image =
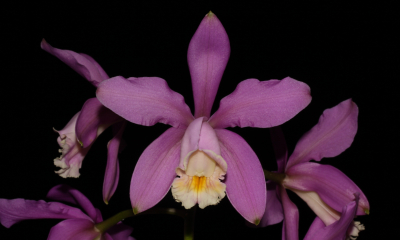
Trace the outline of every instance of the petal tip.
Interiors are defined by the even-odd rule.
[[[369,215],[370,214],[370,210],[368,209],[364,209],[365,214]]]
[[[253,224],[257,225],[256,226],[260,223],[260,219],[258,218],[256,218],[253,222]]]
[[[214,14],[211,10],[205,15],[210,18],[214,16]]]
[[[133,207],[133,210],[132,208],[134,215],[136,215],[140,213],[137,207]]]

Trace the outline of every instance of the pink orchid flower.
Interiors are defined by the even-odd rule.
[[[76,113],[63,129],[58,131],[59,135],[57,141],[61,148],[60,150],[61,156],[54,160],[54,165],[61,168],[55,172],[64,178],[71,177],[76,178],[80,175],[79,171],[83,160],[96,138],[107,128],[112,125],[114,136],[108,144],[108,153],[107,164],[103,187],[103,200],[107,203],[115,191],[118,184],[119,174],[119,165],[117,157],[123,131],[125,127],[125,121],[120,117],[105,107],[95,98],[91,98],[86,101],[80,112]],[[86,79],[96,87],[103,81],[109,78],[105,71],[101,67],[92,57],[82,53],[76,53],[72,51],[54,48],[43,39],[41,43],[41,48],[58,58],[69,66]]]
[[[283,239],[290,240],[297,240],[299,216],[297,207],[291,202],[285,189],[290,189],[305,201],[318,217],[318,225],[321,220],[326,227],[344,218],[344,206],[354,201],[354,194],[359,193],[355,215],[364,215],[369,213],[369,201],[355,183],[339,170],[331,166],[310,162],[310,160],[320,161],[324,157],[336,157],[351,145],[357,131],[358,106],[349,98],[331,109],[326,109],[321,116],[318,123],[299,140],[292,155],[287,159],[287,149],[283,134],[279,127],[271,129],[271,135],[277,159],[278,167],[277,173],[266,173],[266,177],[282,183],[278,185],[271,181],[267,182],[269,198],[263,218],[260,225],[265,226],[284,220],[283,229]],[[351,227],[354,237],[363,227],[354,222]],[[332,227],[331,229],[341,230],[340,228]]]
[[[81,192],[66,185],[57,185],[48,192],[47,198],[58,201],[62,201],[80,206],[84,210],[84,214],[80,209],[57,202],[46,202],[42,200],[37,201],[21,199],[0,199],[0,221],[2,225],[8,228],[17,223],[23,220],[36,219],[67,219],[52,227],[47,239],[50,240],[67,240],[71,239],[90,240],[96,239],[101,240],[135,240],[130,235],[133,229],[121,223],[113,226],[105,232],[98,230],[95,225],[103,221],[100,211],[92,205],[92,204]]]
[[[355,240],[358,236],[359,231],[364,230],[364,226],[358,222],[354,222],[353,220],[356,216],[358,206],[359,198],[359,194],[357,193],[354,200],[349,203],[342,208],[340,219],[333,223],[327,226],[324,223],[319,217],[316,217],[309,229],[304,239],[305,240],[312,240],[316,239],[327,240]]]
[[[147,126],[151,126],[159,122],[172,126],[146,148],[138,160],[131,180],[130,195],[132,205],[135,213],[144,211],[154,206],[166,195],[170,188],[175,199],[188,209],[198,204],[200,208],[217,204],[225,195],[225,191],[231,203],[240,214],[250,222],[258,224],[264,212],[266,199],[265,180],[262,167],[255,153],[243,138],[235,133],[224,129],[228,127],[252,127],[265,128],[280,125],[293,117],[311,102],[310,88],[305,84],[288,77],[282,80],[260,81],[252,78],[239,83],[235,91],[221,100],[219,109],[210,117],[211,110],[219,84],[230,55],[230,46],[228,37],[221,23],[211,11],[204,18],[190,42],[187,57],[192,83],[195,107],[194,117],[181,95],[171,90],[163,79],[155,77],[133,78],[114,77],[101,83],[97,90],[97,97],[102,104],[130,122]]]

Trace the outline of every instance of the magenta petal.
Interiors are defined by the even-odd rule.
[[[83,219],[70,219],[61,222],[51,228],[49,235],[47,240],[70,240],[74,239],[85,240],[92,240],[101,235],[101,233],[95,230],[94,223],[89,220]]]
[[[119,76],[105,81],[100,84],[97,90],[97,97],[103,105],[122,117],[134,123],[147,126],[151,126],[159,122],[170,125],[177,128],[188,126],[193,119],[189,108],[184,101],[182,95],[171,90],[168,86],[165,80],[155,77],[132,78],[126,79]]]
[[[257,225],[260,221],[264,213],[266,204],[266,191],[264,173],[261,165],[255,153],[244,139],[235,133],[224,129],[216,129],[215,131],[220,142],[221,154],[227,163],[226,188],[227,195],[231,203],[238,212],[247,220],[252,223]]]
[[[358,106],[350,99],[344,101],[332,108],[325,110],[321,116],[317,125],[314,126],[311,130],[304,134],[297,144],[295,149],[288,162],[288,168],[299,163],[306,162],[312,159],[318,161],[325,157],[334,157],[340,154],[351,145],[357,131]]]
[[[286,142],[282,131],[280,127],[278,126],[276,127],[270,128],[270,133],[271,139],[273,146],[276,159],[278,168],[278,173],[284,173],[286,167],[287,159],[288,152]]]
[[[90,218],[94,220],[97,219],[97,212],[96,210],[88,198],[79,191],[67,185],[63,184],[56,186],[49,190],[48,194],[47,194],[46,198],[53,200],[66,202],[78,205],[88,214]]]
[[[99,83],[106,79],[110,78],[109,77],[96,61],[91,57],[85,54],[81,54],[68,50],[63,50],[54,48],[43,39],[41,43],[41,48],[58,58],[82,76],[95,86],[97,87]]]
[[[134,229],[120,222],[112,227],[108,230],[107,231],[108,234],[111,235],[112,239],[115,240],[134,240],[134,238],[130,236],[133,230]]]
[[[178,167],[181,147],[181,141],[185,131],[182,129],[170,128],[155,140],[144,150],[137,163],[132,177],[130,189],[130,199],[135,213],[142,212],[152,207],[156,204],[167,194],[176,175],[174,170]]]
[[[0,220],[1,224],[8,228],[14,224],[19,222],[23,220],[36,219],[62,219],[75,218],[86,219],[90,222],[90,218],[80,210],[80,209],[56,202],[46,202],[42,200],[36,201],[32,200],[18,199],[0,199]]]
[[[240,127],[255,127],[266,128],[280,125],[292,118],[309,104],[311,100],[310,89],[308,85],[302,82],[287,77],[280,81],[276,80],[262,81],[255,79],[250,79],[240,82],[233,93],[225,97],[221,100],[219,109],[213,115],[208,122],[215,128],[223,128],[239,126]]]
[[[230,55],[230,46],[227,34],[221,23],[215,15],[210,12],[203,19],[191,40],[188,50],[187,57],[190,72],[191,76],[195,107],[195,116],[196,118],[204,116],[208,118],[210,115],[211,110],[219,85]]]
[[[78,139],[85,148],[91,145],[98,136],[107,128],[112,124],[119,121],[123,120],[122,118],[107,108],[102,105],[97,98],[91,98],[86,101],[82,108],[76,124],[76,134]]]
[[[370,209],[369,202],[358,186],[341,171],[329,165],[323,165],[316,163],[307,162],[305,163],[298,164],[290,168],[286,173],[288,176],[283,183],[286,188],[304,191],[312,191],[317,193],[322,200],[336,211],[341,212],[342,207],[354,199],[354,193],[360,193],[360,197],[357,215],[365,215],[365,211]]]
[[[119,168],[118,154],[123,132],[125,128],[126,121],[124,121],[113,125],[114,137],[109,141],[108,146],[108,150],[107,163],[103,185],[103,201],[107,204],[110,199],[114,193],[118,185],[120,169]]]
[[[279,187],[280,191],[280,195],[282,200],[282,204],[284,212],[284,219],[282,231],[282,239],[289,240],[298,240],[299,214],[298,209],[295,204],[291,201],[286,191],[283,187]]]
[[[276,190],[277,190],[277,184],[272,181],[268,181],[266,182],[267,192],[267,200],[264,214],[262,218],[259,226],[264,227],[271,225],[276,224],[280,222],[284,219],[282,204],[279,198],[278,197]]]
[[[325,226],[321,219],[317,217],[312,224],[305,237],[304,240],[311,240],[315,239],[328,240],[341,240],[346,239],[348,233],[348,229],[354,226],[353,220],[356,215],[357,207],[358,197],[356,194],[356,200],[352,201],[342,208],[342,214],[339,220],[333,223],[328,226]]]

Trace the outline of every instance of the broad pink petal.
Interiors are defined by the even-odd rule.
[[[358,186],[341,171],[329,165],[322,165],[317,163],[308,162],[304,163],[298,164],[289,169],[286,173],[288,176],[283,183],[286,188],[304,191],[311,191],[316,192],[323,201],[336,211],[341,212],[342,207],[354,199],[354,193],[360,193],[360,197],[357,215],[365,215],[365,211],[370,209],[369,202]]]
[[[135,240],[134,238],[130,236],[133,230],[131,227],[126,225],[121,222],[112,227],[108,230],[107,231],[108,234],[111,235],[111,236],[113,240]]]
[[[304,240],[311,240],[315,239],[328,240],[341,240],[346,239],[348,233],[348,229],[354,226],[353,220],[356,215],[358,198],[356,194],[356,200],[353,201],[344,206],[342,210],[342,214],[339,220],[328,226],[326,226],[317,216],[312,224],[305,237]]]
[[[78,73],[86,79],[95,86],[97,87],[99,83],[106,79],[110,78],[109,77],[96,61],[91,57],[85,54],[81,54],[68,50],[64,50],[58,49],[53,47],[49,44],[43,39],[41,43],[41,48],[51,54],[58,58]]]
[[[298,142],[293,153],[289,159],[287,167],[288,168],[302,162],[306,162],[312,160],[318,161],[325,157],[334,157],[340,154],[351,145],[357,131],[358,106],[350,99],[349,99],[342,102],[333,108],[327,109],[324,111],[319,120],[318,124],[305,134],[302,137]]]
[[[109,141],[108,146],[107,166],[106,167],[103,185],[103,201],[107,204],[110,199],[113,195],[118,185],[120,169],[119,168],[118,154],[123,132],[125,128],[126,121],[124,121],[113,125],[114,137]]]
[[[247,220],[252,223],[257,225],[260,221],[264,213],[266,204],[266,184],[262,167],[255,153],[244,139],[235,133],[224,129],[216,129],[215,131],[220,142],[221,154],[227,163],[226,188],[227,195],[230,201],[237,211]]]
[[[273,146],[276,159],[278,168],[278,173],[284,173],[286,167],[287,159],[288,152],[286,143],[282,129],[279,126],[270,128],[270,133],[271,139]]]
[[[284,215],[284,218],[282,232],[282,239],[285,240],[298,240],[299,214],[298,209],[295,204],[291,201],[286,191],[283,187],[279,187],[281,199],[282,199],[282,203]]]
[[[96,210],[88,198],[79,191],[67,185],[63,184],[56,186],[49,190],[48,194],[47,194],[46,198],[53,200],[66,202],[78,205],[86,212],[91,219],[96,220],[97,218],[97,212]]]
[[[134,123],[147,126],[151,126],[159,122],[170,125],[177,128],[184,128],[188,126],[193,119],[189,108],[184,101],[182,95],[171,90],[164,79],[154,77],[132,78],[126,79],[120,76],[105,81],[100,84],[96,93],[98,98],[103,105],[122,117]]]
[[[230,55],[230,46],[227,34],[221,23],[215,15],[210,12],[203,19],[191,40],[188,50],[187,57],[190,72],[191,76],[195,107],[195,116],[196,118],[204,116],[208,118],[210,115],[211,110],[219,85]]]
[[[76,218],[85,219],[90,222],[90,218],[80,210],[80,209],[56,202],[46,202],[42,200],[36,201],[32,200],[18,199],[0,199],[0,221],[2,225],[8,228],[14,224],[19,222],[23,220],[36,219],[63,219]]]
[[[185,130],[173,128],[170,128],[155,140],[144,150],[137,163],[132,177],[130,189],[130,197],[133,209],[137,213],[142,212],[152,207],[156,204],[167,194],[176,175],[175,170],[178,166],[179,162],[181,143]]]
[[[276,80],[262,81],[255,79],[248,79],[239,83],[235,91],[221,100],[219,109],[213,115],[208,122],[215,128],[240,127],[253,127],[266,128],[280,125],[292,118],[307,106],[311,102],[310,90],[309,86],[302,82],[287,77],[280,81]]]
[[[86,101],[82,108],[76,124],[76,134],[77,138],[81,143],[83,148],[90,146],[99,135],[106,129],[115,122],[124,120],[119,116],[110,110],[102,105],[97,98],[91,98]]]
[[[264,214],[262,218],[259,226],[264,227],[271,225],[276,224],[282,221],[284,218],[283,210],[281,201],[278,196],[276,190],[277,192],[277,184],[272,181],[268,181],[266,182],[267,192],[267,200]]]
[[[95,230],[94,223],[89,220],[83,219],[70,219],[61,222],[51,228],[49,235],[47,240],[73,240],[77,239],[82,240],[94,240],[102,234],[100,232]]]

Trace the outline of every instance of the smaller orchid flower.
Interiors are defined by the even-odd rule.
[[[91,98],[86,101],[80,112],[76,113],[63,129],[59,131],[55,130],[59,135],[57,141],[61,148],[59,151],[62,155],[54,160],[54,165],[61,168],[55,172],[64,178],[71,177],[76,178],[80,175],[79,171],[83,160],[96,138],[107,128],[112,125],[114,134],[114,138],[108,143],[108,158],[103,188],[103,200],[107,203],[115,191],[118,183],[119,173],[119,167],[117,158],[120,142],[126,121],[105,107],[95,98]],[[58,58],[69,66],[86,79],[96,87],[103,81],[109,78],[105,71],[101,67],[92,57],[82,53],[76,53],[72,51],[54,48],[43,39],[41,43],[41,48]]]
[[[278,165],[277,173],[265,171],[266,178],[271,179],[267,184],[269,199],[273,204],[268,205],[260,225],[265,226],[281,221],[283,212],[284,219],[283,230],[283,239],[290,240],[298,239],[298,225],[299,217],[297,208],[289,198],[285,189],[289,189],[294,192],[305,201],[323,223],[328,226],[342,218],[343,212],[342,207],[354,200],[354,193],[360,193],[355,215],[369,214],[369,203],[365,196],[355,183],[339,170],[331,166],[308,162],[312,160],[319,161],[324,157],[333,157],[338,155],[350,146],[357,131],[357,124],[358,110],[357,105],[349,99],[333,107],[324,111],[316,125],[300,139],[288,161],[286,143],[280,128],[271,128],[271,134]],[[354,232],[358,229],[358,225],[354,223]]]
[[[114,77],[101,83],[95,93],[102,104],[127,120],[136,124],[151,126],[159,122],[172,126],[146,148],[136,164],[132,177],[130,191],[131,204],[136,214],[153,207],[171,190],[174,199],[188,209],[198,204],[200,208],[217,204],[226,195],[234,207],[246,220],[257,225],[264,213],[266,199],[265,180],[262,167],[257,156],[245,140],[237,134],[225,129],[229,127],[249,127],[266,128],[280,125],[293,117],[311,102],[310,88],[304,83],[288,77],[282,80],[260,81],[256,79],[248,79],[239,83],[235,91],[221,100],[219,108],[213,115],[211,111],[219,85],[230,55],[230,45],[228,35],[216,15],[210,12],[203,19],[190,42],[187,55],[188,64],[191,77],[195,109],[193,115],[180,94],[171,90],[164,79],[155,77],[133,78]]]
[[[52,227],[48,236],[48,240],[68,240],[72,239],[87,240],[135,240],[130,235],[133,229],[125,225],[120,222],[108,229],[99,227],[103,221],[102,216],[99,210],[95,208],[92,204],[81,192],[66,185],[57,185],[48,192],[47,198],[58,201],[62,201],[80,206],[84,210],[84,214],[80,209],[57,202],[46,202],[42,200],[37,201],[21,199],[0,199],[0,221],[2,225],[8,228],[14,224],[23,220],[36,219],[67,219]]]
[[[326,226],[320,218],[316,217],[314,221],[310,227],[304,239],[305,240],[312,240],[316,239],[327,240],[355,240],[358,236],[359,231],[361,231],[365,229],[363,225],[358,222],[354,222],[353,220],[356,216],[356,212],[358,207],[359,198],[359,194],[355,194],[355,199],[343,207],[341,214],[340,219],[328,226]]]

